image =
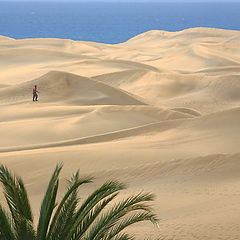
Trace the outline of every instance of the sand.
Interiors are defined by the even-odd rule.
[[[83,197],[107,179],[118,179],[129,184],[129,190],[124,192],[122,196],[141,191],[152,191],[156,196],[154,207],[160,219],[159,228],[144,223],[130,228],[130,232],[135,233],[138,238],[186,240],[197,239],[226,240],[238,240],[240,235],[240,187],[240,152],[239,148],[240,134],[240,32],[235,31],[205,28],[194,28],[177,32],[155,31],[146,32],[123,43],[114,45],[58,39],[29,39],[17,40],[0,36],[0,163],[5,164],[23,177],[29,191],[36,219],[42,197],[49,177],[56,163],[63,162],[62,180],[79,168],[82,175],[93,175],[96,179],[95,183],[80,192]],[[32,102],[31,90],[36,83],[40,92],[38,102]],[[64,183],[59,190],[64,191]]]

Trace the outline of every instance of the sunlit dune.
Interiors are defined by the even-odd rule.
[[[123,43],[112,45],[98,43],[56,39],[26,39],[16,40],[0,35],[0,136],[0,161],[23,177],[28,187],[36,216],[49,177],[57,161],[64,163],[63,179],[78,168],[82,175],[94,175],[97,181],[90,188],[100,184],[107,179],[112,178],[129,183],[129,191],[136,192],[140,190],[150,191],[156,194],[155,209],[160,218],[159,229],[148,223],[129,228],[138,238],[187,240],[196,239],[220,239],[237,240],[240,235],[240,211],[239,190],[240,152],[239,148],[240,136],[240,31],[235,31],[206,28],[194,28],[178,32],[150,31],[135,37]],[[32,89],[36,84],[39,89],[39,102],[32,101]]]

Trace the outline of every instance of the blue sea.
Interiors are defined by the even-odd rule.
[[[176,31],[188,28],[197,27],[211,27],[227,29],[240,30],[240,3],[232,3],[228,2],[224,3],[165,3],[99,3],[59,2],[0,2],[0,34],[18,39],[25,38],[64,38],[76,40],[91,41],[107,43],[113,44],[125,41],[132,37],[149,30],[159,30]]]

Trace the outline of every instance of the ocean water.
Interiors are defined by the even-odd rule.
[[[102,3],[52,2],[0,2],[0,34],[18,39],[25,38],[64,38],[76,40],[91,41],[107,43],[117,43],[125,41],[132,37],[149,30],[159,30],[176,31],[188,28],[197,27],[212,27],[237,30],[240,30],[240,3],[138,3]]]

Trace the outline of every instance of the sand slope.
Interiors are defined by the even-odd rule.
[[[146,223],[129,229],[141,239],[147,237],[153,239],[159,238],[180,240],[205,239],[217,240],[221,239],[236,240],[240,235],[239,218],[240,205],[239,178],[240,104],[240,32],[206,28],[194,28],[178,32],[150,31],[135,37],[124,43],[114,45],[58,39],[28,39],[16,40],[0,35],[0,109],[0,162],[12,168],[23,177],[27,184],[33,203],[35,216],[37,216],[40,203],[49,176],[56,163],[60,161],[64,163],[63,179],[78,168],[83,174],[96,176],[96,182],[82,193],[83,196],[107,179],[116,178],[129,183],[131,188],[122,195],[143,190],[155,192],[156,196],[154,206],[160,218],[159,229]],[[39,102],[32,102],[31,90],[35,84],[39,87]]]

